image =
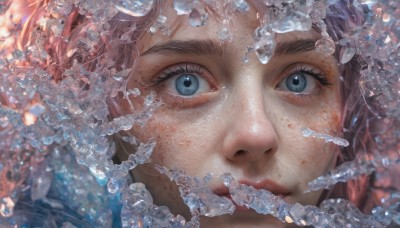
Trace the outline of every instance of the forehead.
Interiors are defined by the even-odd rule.
[[[145,32],[138,41],[137,46],[140,52],[142,53],[152,46],[174,40],[214,40],[220,43],[228,43],[228,45],[236,47],[240,46],[244,48],[253,46],[254,42],[253,34],[256,28],[260,26],[260,14],[256,8],[250,7],[249,11],[243,13],[237,12],[229,16],[229,20],[212,9],[206,8],[206,11],[208,15],[205,25],[198,27],[191,26],[189,20],[189,15],[177,15],[177,14],[172,4],[167,3],[161,11],[161,15],[165,16],[167,19],[164,26],[170,30],[170,35],[165,35],[158,31],[156,33],[152,34]],[[276,42],[284,41],[303,40],[301,39],[316,40],[321,37],[320,33],[314,30],[307,32],[292,32],[281,34],[277,34],[276,38]],[[218,34],[224,26],[228,28],[232,35],[232,41],[226,41],[220,40]]]

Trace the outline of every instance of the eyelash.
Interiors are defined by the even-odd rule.
[[[171,78],[180,74],[187,73],[194,73],[200,75],[202,75],[204,71],[202,67],[198,65],[194,64],[184,63],[185,64],[180,64],[173,67],[169,68],[165,71],[162,72],[161,75],[157,76],[153,81],[153,86],[156,86],[161,84]]]
[[[170,67],[169,67],[152,80],[152,86],[159,86],[170,79],[181,74],[190,73],[196,74],[202,77],[205,69],[201,66],[196,64],[190,63],[184,63]],[[283,74],[286,76],[281,80],[283,80],[291,75],[297,73],[302,73],[307,74],[314,78],[324,87],[328,87],[332,84],[327,75],[316,69],[312,66],[306,65],[297,65],[288,72]],[[287,95],[296,101],[303,102],[311,101],[312,97],[312,94],[301,94],[291,93]],[[180,103],[189,103],[188,105],[193,105],[197,104],[196,99],[186,98],[182,98],[177,96],[173,99]]]
[[[332,84],[325,74],[317,70],[310,66],[306,66],[302,65],[298,67],[297,66],[295,70],[285,76],[286,77],[299,72],[302,73],[308,74],[318,80],[321,85],[324,86],[328,86],[332,85]]]
[[[300,72],[301,73],[307,74],[314,78],[320,83],[322,87],[328,87],[332,85],[332,83],[328,76],[324,73],[312,66],[308,65],[298,65],[294,67],[288,72],[283,74],[286,75],[280,81],[285,79],[291,75],[295,74]],[[312,94],[308,94],[298,93],[288,92],[290,93],[286,93],[285,97],[289,98],[291,100],[300,103],[298,104],[303,104],[311,102],[313,102],[314,95]]]

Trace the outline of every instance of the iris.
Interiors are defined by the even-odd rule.
[[[186,74],[178,77],[175,82],[175,86],[178,93],[183,96],[190,96],[194,94],[198,91],[199,86],[199,82],[198,77],[190,74]]]
[[[286,79],[286,85],[289,90],[296,93],[300,93],[302,92],[306,89],[307,85],[307,81],[305,75],[302,73],[297,73],[299,74],[294,74],[290,76]]]

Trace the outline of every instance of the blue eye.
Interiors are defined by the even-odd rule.
[[[324,74],[323,74],[316,68],[305,65],[306,66],[298,66],[290,73],[285,73],[288,75],[280,81],[277,86],[277,89],[288,92],[298,94],[314,94],[318,91],[321,86],[329,86],[330,83]]]
[[[287,89],[295,93],[300,93],[304,91],[307,87],[307,80],[305,76],[302,72],[298,72],[298,73],[291,75],[290,76],[286,78],[286,82],[285,82]]]
[[[178,93],[183,96],[190,96],[194,94],[198,91],[199,87],[199,81],[197,77],[197,76],[189,74],[185,74],[176,78],[175,83],[175,87]]]

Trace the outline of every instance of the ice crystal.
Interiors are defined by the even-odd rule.
[[[191,26],[195,27],[199,27],[205,25],[208,15],[205,10],[203,4],[195,0],[193,8],[189,15],[189,22]]]
[[[235,10],[239,11],[240,12],[245,12],[249,11],[250,8],[248,4],[245,0],[233,0],[232,4],[234,5]]]
[[[181,215],[175,216],[169,211],[167,207],[163,206],[157,206],[153,204],[153,200],[151,195],[142,183],[137,182],[132,184],[127,188],[125,188],[122,194],[121,201],[123,207],[121,213],[122,223],[122,227],[175,227],[179,228],[187,227],[187,222]]]
[[[396,164],[400,164],[400,159],[397,155],[387,156],[377,155],[371,158],[371,156],[367,154],[362,155],[353,161],[349,161],[342,164],[326,174],[321,176],[314,180],[308,183],[308,191],[316,191],[322,189],[329,189],[333,185],[339,182],[346,182],[353,179],[365,174],[370,174],[380,168],[387,168]]]
[[[233,38],[231,28],[229,26],[229,22],[226,20],[224,20],[222,24],[219,26],[221,26],[218,30],[217,34],[218,38],[222,41],[229,41]]]
[[[331,225],[343,227],[351,225],[357,227],[380,227],[386,223],[383,224],[382,221],[376,219],[376,217],[365,215],[356,208],[353,204],[346,200],[340,199],[331,199],[325,200],[321,203],[320,208],[308,205],[304,206],[298,203],[292,204],[286,202],[283,198],[279,197],[264,189],[256,189],[252,186],[241,184],[235,181],[233,177],[228,173],[221,176],[221,178],[229,189],[233,201],[238,205],[245,206],[254,210],[259,213],[271,215],[284,222],[293,223],[300,226],[328,227]],[[395,217],[390,217],[391,219]]]
[[[162,166],[156,165],[156,169],[162,174],[167,175],[170,179],[176,183],[179,188],[180,193],[185,203],[189,208],[193,216],[203,215],[205,216],[212,217],[221,215],[226,214],[231,214],[235,211],[235,207],[231,201],[224,197],[221,197],[214,194],[211,189],[207,187],[207,185],[212,177],[211,173],[200,179],[196,177],[191,177],[187,175],[183,171],[176,169],[168,169]]]
[[[4,217],[9,217],[13,215],[13,212],[15,204],[11,198],[9,197],[5,197],[1,199],[0,200],[0,214]]]
[[[171,214],[167,207],[154,205],[151,195],[141,183],[130,183],[129,170],[148,161],[155,146],[155,141],[141,142],[134,136],[121,136],[122,142],[134,145],[136,149],[119,165],[111,160],[117,147],[110,137],[129,130],[135,125],[144,126],[160,104],[152,93],[148,94],[137,89],[126,89],[126,82],[133,69],[123,65],[118,65],[118,60],[106,53],[98,55],[100,50],[116,43],[133,42],[136,23],[125,28],[120,34],[116,34],[114,21],[121,19],[117,13],[138,17],[146,16],[153,8],[154,0],[123,0],[113,1],[91,0],[61,0],[47,1],[35,14],[39,18],[31,24],[34,28],[29,31],[30,6],[17,5],[23,1],[0,1],[0,226],[31,226],[44,227],[47,221],[56,221],[58,227],[82,227],[90,225],[97,227],[119,226],[112,218],[116,212],[121,218],[122,227],[142,226],[147,227],[199,227],[199,215],[214,216],[233,213],[234,204],[226,198],[215,195],[206,187],[211,175],[202,179],[191,177],[175,169],[171,170],[158,166],[159,171],[167,175],[179,185],[181,195],[194,216],[189,222],[181,216]],[[392,192],[390,185],[377,182],[397,182],[396,168],[400,162],[398,148],[400,112],[399,69],[400,12],[398,0],[351,1],[263,0],[267,13],[260,17],[260,26],[254,33],[254,44],[246,50],[244,61],[249,61],[248,54],[254,51],[261,63],[268,63],[274,54],[276,34],[291,31],[309,31],[312,24],[321,32],[322,38],[315,43],[316,50],[326,56],[336,54],[341,64],[352,64],[354,59],[361,63],[361,77],[358,83],[362,96],[357,98],[366,105],[367,109],[355,110],[349,128],[343,131],[351,135],[359,124],[368,127],[367,143],[376,146],[369,151],[354,151],[359,155],[352,161],[348,161],[309,183],[309,191],[332,188],[337,182],[345,182],[367,175],[373,175],[378,187],[368,190],[392,193],[368,214],[362,214],[351,202],[341,199],[324,200],[319,207],[291,204],[263,189],[258,189],[235,182],[232,176],[226,175],[224,179],[236,204],[248,207],[262,214],[271,214],[283,222],[320,227],[379,227],[400,224],[399,193]],[[205,25],[209,7],[222,17],[217,34],[221,41],[232,41],[234,36],[234,20],[237,13],[244,14],[251,10],[247,0],[213,1],[174,0],[173,5],[178,15],[186,15],[191,25],[196,27]],[[127,99],[141,97],[144,101],[142,111],[130,106],[131,114],[111,118],[109,106],[120,93]],[[169,36],[168,18],[159,13],[149,25],[150,33],[160,32]],[[347,140],[306,129],[305,134],[345,147],[349,144]],[[339,5],[353,8],[365,18],[361,21],[355,14],[347,15]],[[66,59],[56,53],[65,46],[72,47],[65,52]],[[69,33],[71,27],[80,29],[75,40]],[[75,211],[77,215],[60,213],[65,207]],[[348,31],[328,32],[333,27],[340,29],[348,26]],[[17,40],[29,39],[25,45],[17,48]],[[69,25],[74,15],[78,15],[77,24]],[[362,144],[352,135],[352,145]],[[31,33],[22,38],[22,29]],[[344,25],[333,24],[345,18]],[[354,65],[341,65],[346,69]],[[26,208],[30,205],[45,205]]]
[[[346,140],[341,138],[328,135],[328,134],[316,132],[308,128],[307,128],[303,130],[303,136],[306,137],[312,137],[320,139],[322,139],[326,142],[331,142],[335,144],[340,146],[347,147],[349,144],[350,143]]]
[[[116,9],[117,9],[122,12],[132,16],[139,17],[144,16],[149,13],[153,5],[154,0],[134,0],[136,1],[128,0],[118,0],[115,5]]]
[[[193,5],[194,1],[192,0],[174,0],[173,3],[174,9],[176,10],[177,14],[177,15],[181,15],[190,14],[193,8]]]
[[[333,54],[335,51],[335,44],[333,40],[331,38],[327,37],[323,37],[317,41],[315,45],[316,47],[316,51],[321,53],[325,55],[325,56],[329,56]]]
[[[165,26],[167,19],[168,18],[162,15],[159,15],[153,26],[152,25],[149,29],[150,34],[154,34],[158,31],[161,31],[163,35],[167,35],[167,37],[170,33],[170,32],[169,28]]]
[[[256,29],[254,36],[255,41],[254,48],[254,49],[259,60],[262,64],[266,64],[269,62],[273,55],[275,50],[276,45],[275,40],[275,34],[276,33],[272,32],[271,27],[267,26],[268,27],[260,27]]]
[[[277,33],[284,33],[294,31],[310,31],[312,23],[310,15],[312,8],[313,0],[300,0],[296,1],[285,2],[287,4],[273,4],[278,7],[269,8],[267,15],[266,21],[271,24],[272,30]]]

